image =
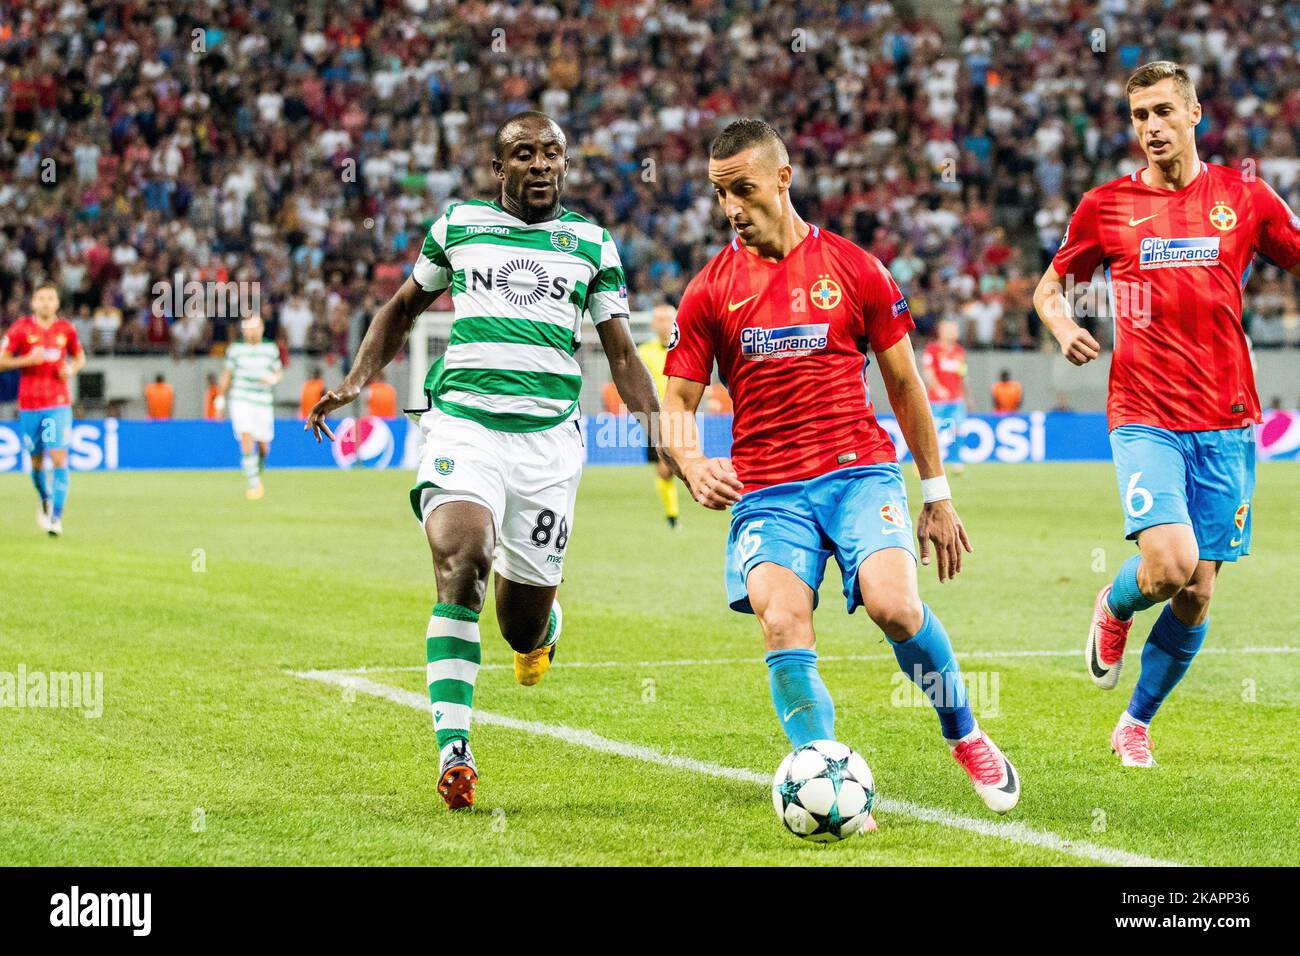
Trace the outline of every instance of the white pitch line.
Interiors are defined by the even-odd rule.
[[[762,663],[761,655],[743,658],[672,659],[653,661],[563,661],[563,668],[612,668],[625,667],[648,668],[712,666]],[[1049,657],[1075,657],[1082,654],[1082,648],[1066,650],[1025,650],[956,652],[959,662],[964,659],[1003,659]],[[1300,647],[1282,646],[1249,646],[1238,648],[1209,647],[1201,649],[1197,655],[1210,654],[1300,654]],[[425,665],[404,665],[400,666],[372,666],[336,670],[332,673],[360,674],[412,671],[425,671]],[[819,662],[858,662],[895,660],[893,653],[868,655],[819,655]],[[513,668],[513,664],[504,663],[480,664],[480,670],[501,670]]]
[[[876,805],[881,811],[1026,846],[1032,846],[1108,865],[1139,867],[1171,867],[1185,864],[1145,856],[1080,840],[1071,840],[1048,831],[1040,830],[1018,823],[971,818],[940,809],[882,796]],[[669,754],[649,747],[610,739],[586,730],[525,720],[475,709],[474,719],[477,723],[501,727],[539,736],[550,737],[572,745],[671,768],[744,783],[770,785],[770,775]],[[289,671],[293,676],[348,688],[426,713],[429,705],[426,695],[373,681],[357,675],[335,671]]]

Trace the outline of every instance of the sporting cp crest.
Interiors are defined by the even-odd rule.
[[[437,457],[434,462],[435,469],[438,474],[444,476],[451,474],[454,468],[454,460],[444,457]]]
[[[576,252],[578,248],[578,239],[575,233],[568,229],[559,229],[551,232],[550,237],[550,242],[555,249],[562,252]]]

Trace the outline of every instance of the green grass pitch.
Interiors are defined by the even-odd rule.
[[[685,499],[682,530],[664,528],[649,468],[591,468],[584,477],[561,592],[566,627],[554,668],[539,687],[517,687],[489,606],[475,707],[493,715],[599,735],[626,747],[617,754],[501,724],[480,723],[472,737],[481,775],[476,811],[450,815],[435,795],[436,755],[428,711],[293,674],[372,667],[365,680],[422,696],[423,633],[434,596],[427,548],[407,504],[408,473],[270,471],[264,501],[246,502],[237,473],[75,474],[62,541],[39,535],[28,478],[0,476],[0,672],[102,672],[103,715],[92,719],[69,709],[0,707],[0,864],[782,864],[786,865],[1087,864],[1117,852],[1188,864],[1300,864],[1297,709],[1300,699],[1299,499],[1294,466],[1261,465],[1252,556],[1221,574],[1206,649],[1152,726],[1159,769],[1121,772],[1107,737],[1137,678],[1137,655],[1156,612],[1140,615],[1120,689],[1101,693],[1084,676],[1082,646],[1094,594],[1128,554],[1110,465],[971,466],[953,489],[976,549],[957,581],[939,586],[932,569],[922,569],[922,595],[945,621],[965,670],[988,682],[980,721],[1020,767],[1022,803],[1008,818],[988,814],[943,746],[932,711],[907,704],[884,640],[862,613],[846,616],[832,565],[817,616],[823,675],[837,703],[837,735],[867,757],[883,800],[878,832],[828,847],[796,841],[775,820],[765,784],[647,760],[650,752],[769,776],[788,748],[771,711],[757,623],[726,609],[721,579],[727,515],[705,512]]]

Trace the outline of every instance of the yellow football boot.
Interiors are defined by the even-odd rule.
[[[550,636],[542,646],[528,653],[514,652],[514,671],[517,682],[524,686],[533,686],[540,682],[548,670],[554,657],[557,643],[561,632],[562,622],[562,613],[559,603],[555,602],[552,607]]]

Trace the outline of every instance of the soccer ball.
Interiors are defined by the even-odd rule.
[[[803,746],[786,756],[776,772],[772,787],[772,796],[775,812],[786,828],[797,836],[816,842],[832,842],[876,828],[870,813],[876,799],[872,774],[865,760],[845,744],[832,740],[817,740]]]

